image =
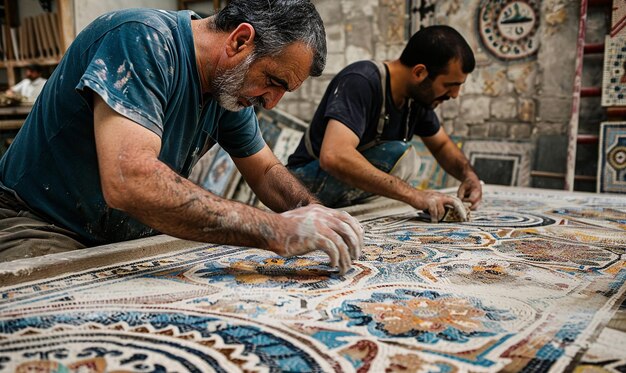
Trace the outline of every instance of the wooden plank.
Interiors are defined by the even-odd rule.
[[[20,129],[23,124],[25,120],[26,119],[11,119],[7,120],[0,120],[0,130],[5,130]]]
[[[24,19],[25,32],[26,42],[26,51],[27,49],[26,59],[30,59],[36,57],[34,56],[33,43],[33,32],[31,23],[31,19],[32,18],[28,17]]]
[[[54,56],[52,44],[50,40],[50,35],[46,27],[46,14],[41,14],[36,17],[42,39],[42,44],[44,45],[45,55],[48,57]]]
[[[42,15],[42,21],[44,25],[44,29],[45,29],[48,42],[52,57],[53,56],[58,56],[58,51],[56,41],[54,37],[53,26],[50,22],[50,20],[49,13],[45,13],[43,14]]]
[[[45,46],[43,42],[44,36],[36,17],[33,17],[32,22],[35,32],[34,32],[36,43],[37,51],[36,56],[39,57],[47,57],[47,54],[45,52]]]
[[[19,28],[18,35],[19,33],[19,49],[20,59],[24,59],[26,58],[25,41],[25,36],[23,22],[22,24]]]
[[[57,57],[63,55],[63,49],[60,37],[60,33],[58,27],[59,22],[59,18],[57,13],[48,13],[47,15],[49,24],[51,28]]]
[[[566,167],[566,176],[564,186],[564,190],[573,191],[574,183],[576,160],[578,130],[579,124],[580,100],[580,94],[582,86],[583,55],[584,49],[587,18],[587,0],[581,0],[580,7],[579,26],[577,40],[577,48],[575,62],[575,74],[572,97],[573,99],[570,120],[568,128],[568,141]]]
[[[10,1],[4,1],[5,22],[3,30],[4,47],[5,53],[6,58],[10,60],[14,60],[15,58],[13,51],[13,48],[11,38],[11,19],[13,12],[12,6],[17,4],[14,4]]]
[[[73,0],[57,0],[57,5],[59,12],[58,28],[60,32],[61,47],[61,53],[64,54],[69,47],[73,40],[75,35],[73,13]]]

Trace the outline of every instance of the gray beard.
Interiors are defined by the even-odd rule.
[[[243,88],[246,75],[252,63],[255,59],[255,55],[251,54],[247,58],[238,65],[231,69],[224,71],[217,71],[216,76],[213,80],[211,86],[211,90],[218,103],[224,108],[229,111],[240,111],[245,107],[240,104],[238,95]]]

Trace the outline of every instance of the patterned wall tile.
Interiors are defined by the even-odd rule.
[[[533,150],[532,142],[515,142],[470,140],[465,143],[463,147],[463,151],[476,171],[481,180],[488,184],[493,184],[513,186],[529,186],[530,182],[530,173],[531,157]]]
[[[597,192],[626,193],[626,122],[605,122],[601,124],[598,163]]]
[[[626,105],[626,36],[611,38],[608,35],[605,40],[605,50],[602,92],[602,106],[619,106]]]

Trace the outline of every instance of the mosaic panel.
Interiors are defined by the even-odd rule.
[[[200,186],[209,191],[219,196],[226,198],[230,198],[234,191],[234,187],[241,177],[231,157],[223,148],[219,147],[206,173],[206,177],[200,180]]]
[[[174,252],[0,288],[0,371],[115,371],[186,372],[277,371],[306,372],[463,371],[548,371],[608,369],[620,371],[625,367],[624,333],[607,327],[626,292],[626,201],[614,196],[486,186],[482,207],[471,222],[430,224],[409,208],[378,211],[378,216],[362,219],[365,230],[365,249],[350,271],[342,276],[327,266],[329,258],[319,253],[286,259],[261,250],[228,246],[199,244]]]
[[[485,183],[512,186],[528,186],[530,183],[530,169],[532,150],[532,143],[512,142],[484,141],[476,140],[478,141],[467,141],[463,147],[463,151],[479,176]]]
[[[597,192],[626,193],[626,122],[605,122],[601,124],[598,163]]]
[[[605,40],[605,50],[603,76],[602,93],[602,106],[621,106],[626,105],[626,36],[620,36],[613,38],[607,36]]]

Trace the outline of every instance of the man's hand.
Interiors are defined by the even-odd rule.
[[[459,198],[434,191],[416,191],[416,197],[411,204],[414,208],[426,211],[430,214],[432,223],[436,223],[442,220],[445,214],[446,207],[454,209],[460,221],[468,221],[468,213],[463,203]]]
[[[315,250],[322,250],[329,256],[331,267],[338,267],[340,275],[344,274],[351,268],[352,260],[356,260],[360,256],[363,245],[363,229],[358,221],[347,213],[334,210],[315,204],[304,207],[285,212],[279,215],[285,220],[276,233],[274,239],[269,242],[270,250],[282,256],[287,257],[302,255]]]
[[[481,183],[476,174],[470,173],[462,182],[458,189],[457,196],[463,200],[461,201],[470,202],[471,204],[471,209],[475,211],[478,207],[482,198],[482,187]]]

